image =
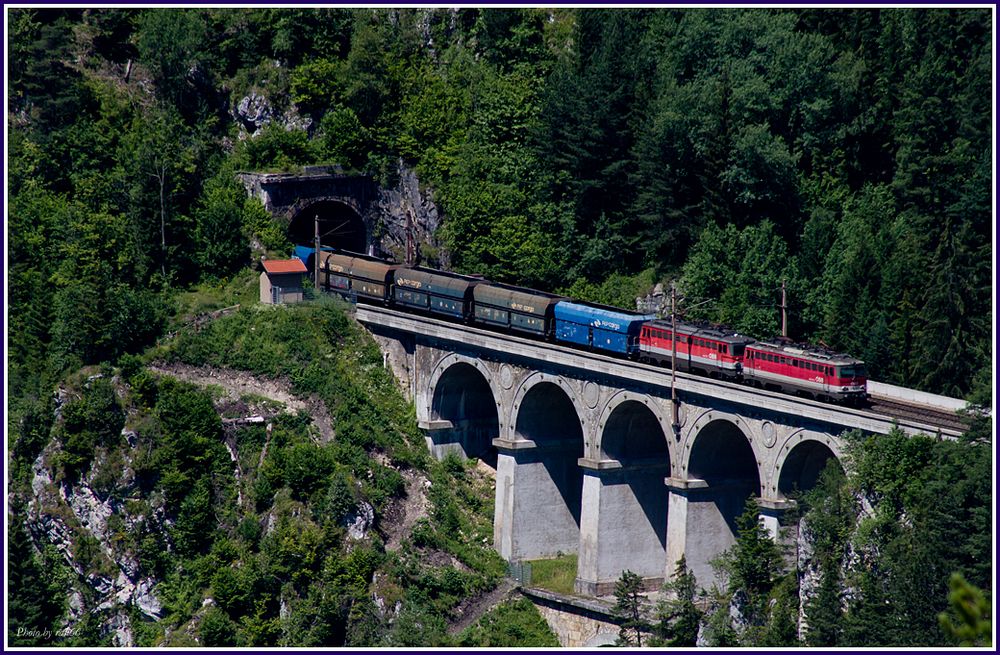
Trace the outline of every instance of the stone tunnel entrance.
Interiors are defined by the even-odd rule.
[[[571,399],[563,389],[551,382],[539,382],[526,393],[517,410],[515,433],[518,440],[532,442],[535,446],[521,449],[516,455],[517,483],[513,490],[512,509],[516,523],[513,547],[514,559],[535,559],[553,557],[563,553],[576,553],[579,543],[582,487],[583,481],[578,459],[583,456],[584,444],[581,423]]]
[[[440,453],[452,450],[467,458],[479,458],[492,467],[496,466],[496,451],[491,441],[499,435],[499,423],[496,402],[489,384],[485,377],[472,365],[460,362],[449,367],[442,375],[435,388],[431,408],[432,421],[436,424],[428,432],[431,452]]]
[[[315,221],[318,217],[321,245],[366,254],[369,240],[365,223],[355,210],[347,204],[336,200],[326,199],[309,204],[293,216],[288,228],[289,237],[293,244],[313,246],[315,234]]]
[[[602,461],[587,470],[584,482],[584,513],[577,587],[579,591],[600,595],[612,592],[616,581],[625,569],[644,577],[648,588],[657,588],[663,579],[667,528],[668,494],[662,481],[670,473],[670,457],[665,434],[655,414],[641,401],[627,400],[616,407],[607,419],[602,436]]]
[[[749,496],[760,497],[761,483],[755,455],[746,436],[736,425],[727,420],[716,420],[707,424],[695,438],[688,465],[687,527],[687,540],[686,549],[688,566],[695,573],[699,587],[710,588],[716,578],[709,562],[736,542],[738,517],[743,513]],[[671,571],[676,562],[667,562],[668,567]]]

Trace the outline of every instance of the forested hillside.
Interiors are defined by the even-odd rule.
[[[52,375],[77,363],[111,360],[150,341],[161,327],[171,289],[207,277],[226,277],[245,265],[249,238],[280,251],[283,239],[232,180],[235,169],[280,170],[311,163],[337,163],[390,181],[400,158],[414,167],[444,213],[442,236],[457,270],[622,302],[656,278],[679,279],[687,303],[709,316],[760,337],[776,333],[780,282],[790,289],[793,336],[827,343],[866,359],[875,378],[960,397],[989,380],[991,271],[991,15],[985,10],[328,10],[17,10],[10,12],[10,189],[12,360],[16,396],[35,393],[39,363]],[[250,133],[236,109],[250,95],[263,97],[274,120]]]
[[[211,396],[145,370],[154,360],[228,367],[287,378],[334,409],[366,404],[374,387],[321,389],[302,356],[356,346],[341,317],[313,307],[304,323],[331,329],[328,343],[289,325],[274,341],[306,350],[277,352],[258,340],[243,360],[226,348],[261,319],[245,310],[185,337],[185,298],[199,289],[246,288],[258,254],[289,255],[289,238],[234,178],[237,170],[281,171],[332,163],[393,185],[401,163],[414,171],[443,217],[436,239],[446,253],[423,252],[464,272],[629,307],[658,282],[676,283],[689,316],[719,320],[757,338],[777,333],[781,282],[789,291],[791,336],[845,350],[867,361],[872,378],[990,405],[992,393],[992,27],[989,9],[708,10],[476,9],[8,9],[8,441],[11,466],[12,551],[29,563],[13,582],[21,624],[35,627],[77,609],[58,597],[70,576],[107,575],[108,558],[84,539],[75,574],[56,565],[64,556],[20,529],[34,480],[79,481],[131,507],[128,519],[157,525],[150,542],[120,543],[144,576],[165,583],[162,622],[135,635],[138,644],[233,634],[239,644],[445,644],[494,636],[447,637],[440,621],[467,596],[493,587],[503,567],[452,533],[483,518],[446,509],[454,499],[440,498],[429,529],[415,532],[413,548],[449,553],[469,569],[457,578],[371,544],[348,548],[343,519],[363,501],[379,514],[401,493],[400,476],[412,469],[443,487],[472,474],[425,461],[395,396],[387,401],[400,415],[370,434],[355,424],[343,452],[313,457],[310,420],[285,416],[275,424],[273,462],[261,454],[263,428],[247,430],[235,445],[259,456],[240,484],[220,443],[195,457],[192,440],[223,434]],[[874,542],[898,563],[913,542],[929,560],[930,546],[905,531],[915,510],[935,520],[935,536],[966,528],[938,517],[929,496],[900,482],[920,467],[887,473],[897,504]],[[374,571],[387,575],[400,606],[397,623],[364,623],[334,596],[366,602]],[[851,577],[852,584],[879,594],[933,594],[946,570],[899,579]],[[974,540],[947,565],[983,586],[981,524]],[[961,479],[961,456],[922,444],[913,461],[948,460],[936,485]],[[289,606],[317,619],[298,641],[284,638]],[[823,580],[832,587],[853,574],[842,544],[823,556],[845,563]],[[955,500],[981,521],[982,487],[955,492]],[[856,643],[863,629],[837,623],[823,643]],[[264,536],[251,528],[270,514],[288,519]],[[150,477],[121,481],[141,454]],[[231,593],[208,609],[197,606],[209,588]],[[200,422],[202,434],[170,422],[174,411]],[[921,636],[931,635],[938,604],[922,613]],[[882,643],[901,643],[908,624],[897,622]],[[868,492],[853,478],[851,491],[830,480],[828,494]],[[165,497],[190,518],[156,513]],[[76,643],[95,643],[102,633],[93,623]],[[303,480],[288,467],[296,462],[318,468]],[[283,356],[303,364],[300,371],[280,368]],[[123,442],[122,429],[136,431],[139,442]],[[324,523],[331,502],[341,520]],[[215,569],[240,572],[219,581]],[[161,536],[176,550],[163,557]]]

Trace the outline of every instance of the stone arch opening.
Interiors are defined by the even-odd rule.
[[[736,424],[724,419],[717,419],[704,426],[695,437],[688,460],[687,521],[687,547],[688,563],[701,586],[709,589],[716,575],[709,562],[736,542],[737,534],[737,519],[745,510],[749,496],[760,498],[761,492],[761,480],[755,454],[748,438]]]
[[[517,438],[535,442],[535,447],[528,450],[520,463],[519,479],[523,482],[517,492],[516,502],[523,506],[522,511],[530,512],[535,528],[530,538],[534,545],[526,545],[526,552],[533,552],[536,557],[554,556],[559,553],[576,552],[579,541],[583,477],[577,461],[584,455],[584,442],[581,422],[571,398],[558,384],[546,381],[537,383],[528,390],[519,404],[514,425]]]
[[[609,416],[604,428],[602,440],[602,449],[606,457],[621,462],[623,466],[646,462],[650,460],[665,461],[669,464],[669,453],[667,441],[661,425],[655,414],[643,403],[633,400],[627,400],[616,407]]]
[[[741,482],[748,487],[748,494],[760,495],[760,479],[755,456],[748,439],[739,427],[728,420],[720,419],[711,422],[701,429],[694,441],[688,465],[688,477],[718,483]]]
[[[585,513],[596,507],[598,530],[596,552],[587,552],[595,547],[586,538],[581,541],[581,587],[600,593],[613,589],[613,584],[626,569],[642,576],[650,587],[662,582],[666,549],[668,493],[663,481],[671,469],[668,443],[659,418],[644,402],[630,399],[614,406],[604,423],[601,439],[601,449],[604,461],[613,460],[619,465],[588,471],[584,494]]]
[[[488,380],[474,365],[459,361],[446,369],[436,384],[431,405],[431,418],[435,421],[446,422],[445,426],[432,429],[432,438],[437,446],[446,450],[457,449],[467,458],[479,458],[495,469],[497,456],[492,440],[499,436],[499,419],[496,402]]]
[[[781,466],[778,478],[778,493],[785,498],[792,498],[815,487],[821,473],[831,460],[843,470],[838,459],[830,447],[820,441],[809,439],[801,442],[794,446],[788,454]]]
[[[363,218],[349,205],[340,201],[329,199],[324,199],[312,203],[300,210],[292,217],[288,230],[289,237],[294,244],[310,245],[314,244],[315,230],[314,221],[318,218],[321,245],[361,253],[367,253],[368,240],[367,229]]]

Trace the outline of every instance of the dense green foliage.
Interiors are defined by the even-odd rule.
[[[727,322],[755,337],[777,332],[780,283],[790,289],[791,333],[863,357],[875,379],[991,402],[991,14],[983,9],[712,10],[474,9],[19,9],[8,15],[9,441],[13,507],[25,507],[32,462],[53,438],[60,446],[53,473],[65,481],[88,475],[109,494],[123,466],[121,429],[129,412],[141,417],[146,457],[135,470],[146,504],[155,493],[170,499],[172,554],[150,533],[133,537],[145,570],[162,578],[170,626],[189,620],[209,587],[224,599],[203,614],[201,628],[206,642],[291,645],[279,616],[279,597],[315,622],[294,627],[305,644],[450,644],[442,618],[464,596],[490,587],[503,573],[498,557],[470,544],[489,533],[489,507],[465,485],[449,484],[469,472],[427,463],[408,408],[388,391],[393,386],[376,353],[332,306],[268,313],[247,309],[193,331],[183,329],[199,312],[249,300],[251,252],[289,253],[288,235],[233,178],[238,170],[284,170],[332,162],[392,184],[400,161],[414,168],[442,212],[440,236],[456,269],[626,307],[660,280],[676,281],[691,315]],[[990,473],[974,443],[937,445],[888,439],[868,446],[848,482],[825,482],[827,518],[816,517],[822,585],[808,607],[811,644],[938,643],[947,575],[955,570],[988,592],[989,513],[982,503]],[[181,335],[153,352],[173,361],[229,367],[290,379],[296,392],[320,397],[337,423],[337,443],[317,447],[306,418],[285,418],[245,497],[253,506],[234,509],[237,489],[210,400],[200,392],[148,375],[137,356],[177,329]],[[415,529],[410,550],[389,554],[372,545],[344,554],[341,533],[327,528],[364,498],[379,511],[402,490],[399,470],[430,465],[434,513]],[[16,528],[9,536],[26,568],[13,580],[15,625],[40,626],[63,610],[44,594],[59,587],[53,553],[32,551]],[[766,595],[777,609],[760,626],[759,643],[786,643],[788,583],[739,569],[753,608]],[[374,621],[368,589],[376,569],[390,572],[403,611],[392,627]],[[843,569],[848,533],[887,561],[868,574]],[[250,93],[265,99],[275,119],[251,136],[235,110]],[[73,377],[82,367],[111,363],[128,382],[127,404],[113,394],[109,368],[89,382]],[[879,513],[854,525],[845,488],[878,497]],[[281,545],[262,538],[240,512],[280,516]],[[449,552],[468,570],[450,572],[418,563],[428,550]],[[967,441],[989,443],[992,425],[980,416]],[[56,421],[53,392],[61,382],[74,391]],[[74,643],[95,643],[97,618],[88,616]],[[841,586],[850,584],[862,600],[842,611]],[[959,544],[940,558],[924,535]],[[95,571],[106,564],[90,543],[80,542]],[[265,436],[248,427],[240,436],[259,449]],[[157,629],[136,628],[148,644],[160,638]],[[48,572],[30,592],[23,586],[38,571]],[[717,643],[737,639],[720,623]],[[370,454],[388,455],[389,466],[371,464]],[[227,301],[203,301],[220,289]]]
[[[708,646],[800,646],[796,617],[801,603],[805,620],[804,645],[820,647],[898,647],[971,645],[989,640],[988,618],[992,595],[991,527],[992,523],[991,448],[988,442],[938,441],[894,431],[888,435],[863,437],[849,432],[849,470],[847,475],[834,459],[823,470],[815,487],[800,496],[800,547],[806,539],[808,558],[788,561],[758,521],[759,510],[752,500],[739,520],[737,543],[714,562],[725,583],[702,596],[709,606],[707,616],[693,619]],[[657,637],[670,637],[682,624],[686,599],[694,596],[683,570],[679,567],[672,588],[676,597],[658,609]],[[797,588],[804,577],[813,578],[809,588]]]
[[[651,626],[644,616],[641,593],[643,589],[643,581],[640,575],[626,569],[616,582],[614,592],[616,603],[613,610],[619,623],[619,635],[616,645],[642,647],[644,633],[648,632]]]
[[[24,523],[15,519],[23,515],[24,507],[14,507],[12,513],[15,520],[11,520],[8,525],[7,543],[9,563],[16,564],[9,567],[8,585],[15,592],[8,597],[8,638],[11,646],[31,646],[50,641],[53,628],[65,612],[64,594],[66,579],[65,568],[61,555],[51,545],[40,553],[34,551]],[[43,638],[48,633],[49,639]]]
[[[737,542],[720,555],[713,563],[725,581],[725,587],[717,590],[710,612],[706,620],[706,643],[711,646],[738,646],[781,647],[797,645],[798,590],[794,573],[786,570],[781,549],[760,521],[760,511],[755,498],[751,497],[747,501],[744,512],[737,518]],[[730,617],[735,613],[740,619],[736,625]]]
[[[189,630],[205,645],[277,646],[288,645],[451,645],[455,639],[446,632],[446,621],[463,600],[490,591],[504,575],[504,564],[488,544],[493,503],[488,484],[467,464],[452,458],[440,464],[430,460],[414,421],[375,345],[347,317],[340,302],[318,302],[289,307],[250,307],[198,327],[188,327],[144,358],[252,372],[263,379],[283,377],[301,397],[317,396],[328,409],[335,434],[325,438],[306,413],[277,413],[270,426],[225,427],[212,392],[149,371],[140,358],[126,358],[118,370],[70,378],[70,397],[44,443],[51,441],[48,463],[57,475],[72,479],[94,467],[88,483],[99,495],[128,499],[121,515],[108,523],[116,553],[137,561],[141,575],[155,579],[165,618],[154,623],[141,619],[136,635],[140,645],[182,645]],[[32,554],[21,528],[12,528],[12,543],[27,563],[23,574],[39,576],[30,593],[19,594],[11,630],[59,625],[65,610],[61,599],[74,578],[55,553]],[[462,642],[501,645],[549,643],[553,638],[537,614],[520,605],[499,611]],[[392,550],[386,548],[383,522],[389,505],[404,495],[407,476],[427,477],[430,512]],[[74,543],[73,562],[98,575],[115,571],[95,538],[80,530]],[[81,644],[96,644],[101,611],[84,603],[84,621],[94,622],[94,635],[73,637]],[[367,537],[349,538],[347,526],[368,515]],[[48,636],[23,642],[71,645],[62,637]],[[120,434],[125,423],[136,433],[129,445]],[[43,511],[63,517],[58,501]],[[373,597],[383,598],[387,609],[376,608]]]
[[[683,554],[678,561],[671,581],[664,585],[664,590],[670,595],[669,599],[659,602],[656,608],[657,621],[654,625],[654,637],[650,642],[651,646],[683,647],[694,647],[697,642],[699,627],[703,613],[696,605],[697,581],[692,571],[687,566],[686,559]]]
[[[791,292],[793,336],[821,341],[863,357],[877,378],[961,397],[990,360],[990,13],[980,10],[320,10],[34,10],[12,11],[10,47],[18,56],[10,77],[12,364],[18,397],[35,394],[40,362],[44,381],[81,363],[100,362],[148,344],[162,325],[165,289],[205,277],[225,277],[247,263],[247,238],[279,250],[288,244],[242,195],[232,176],[239,168],[276,170],[329,161],[391,181],[399,158],[413,165],[444,212],[443,238],[458,270],[624,304],[644,288],[620,283],[644,271],[680,277],[686,305],[712,300],[699,313],[762,337],[777,332],[777,288],[783,279]],[[250,91],[264,96],[275,114],[293,110],[305,120],[286,127],[274,121],[251,138],[239,139],[234,107]]]
[[[936,441],[895,432],[887,436],[858,440],[852,448],[853,474],[847,477],[827,473],[806,501],[810,509],[805,518],[815,536],[823,575],[820,591],[806,613],[817,622],[807,639],[823,645],[864,644],[883,646],[954,645],[952,638],[941,630],[937,616],[948,609],[949,577],[959,572],[969,583],[990,593],[993,578],[990,533],[992,521],[991,450],[989,445]],[[854,499],[860,494],[873,503],[874,511],[859,513]],[[834,592],[837,579],[855,592],[848,601]],[[848,547],[856,553],[848,566],[843,556]]]
[[[939,613],[939,622],[944,633],[953,640],[958,641],[960,646],[992,646],[991,604],[987,601],[982,591],[969,584],[958,572],[951,576],[949,583],[950,589],[949,598],[951,613]]]

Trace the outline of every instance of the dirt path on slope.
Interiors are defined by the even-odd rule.
[[[451,635],[456,635],[473,624],[485,614],[496,606],[512,597],[515,593],[517,583],[509,577],[504,577],[497,588],[487,593],[467,599],[460,604],[454,611],[459,617],[447,627],[447,632]]]
[[[314,395],[304,398],[292,394],[290,382],[283,378],[272,379],[259,377],[247,372],[224,368],[206,367],[197,367],[176,363],[158,363],[147,368],[152,372],[171,376],[184,381],[201,386],[215,385],[223,389],[231,399],[235,400],[246,395],[257,395],[283,404],[292,411],[304,410],[310,414],[320,433],[322,442],[327,443],[333,439],[334,434],[331,418],[324,403]]]
[[[405,495],[391,503],[387,509],[382,519],[383,532],[386,538],[386,543],[385,547],[387,551],[395,551],[400,547],[402,539],[410,535],[415,524],[420,519],[429,515],[430,504],[426,491],[429,485],[428,479],[421,473],[411,470],[406,470],[401,472],[405,482]]]

